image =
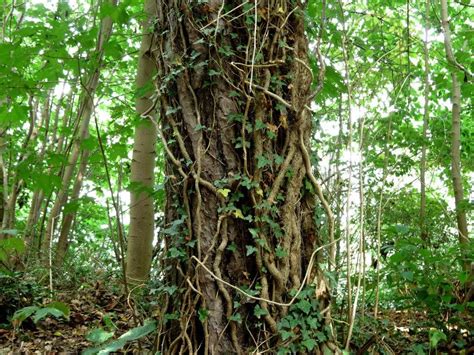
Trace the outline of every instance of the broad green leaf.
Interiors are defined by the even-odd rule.
[[[62,312],[66,318],[69,318],[70,314],[70,309],[68,305],[62,302],[56,301],[48,304],[47,307],[51,308],[55,308]]]
[[[430,344],[431,348],[436,348],[440,340],[447,340],[447,336],[442,331],[435,329],[430,329],[429,336],[430,340]]]
[[[39,309],[39,307],[35,306],[27,306],[29,307],[25,307],[15,312],[12,318],[12,321],[17,321],[20,323],[22,322],[29,317]]]
[[[34,323],[36,323],[42,319],[50,315],[54,316],[56,318],[63,317],[67,318],[65,314],[60,310],[56,308],[49,307],[45,307],[37,310],[34,315],[33,318]]]
[[[114,332],[108,332],[101,328],[97,328],[92,330],[86,335],[86,339],[91,342],[98,344],[100,344],[106,341],[111,338],[114,334]]]
[[[118,350],[122,349],[126,344],[126,343],[143,337],[154,331],[156,328],[156,321],[152,321],[142,326],[137,327],[130,330],[121,336],[116,340],[110,342],[99,347],[87,349],[87,350],[83,352],[83,355],[92,355],[96,354],[105,355]]]

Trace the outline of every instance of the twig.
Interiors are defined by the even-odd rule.
[[[254,29],[253,44],[253,48],[251,64],[250,81],[250,92],[252,92],[252,86],[254,73],[254,69],[256,53],[256,49],[257,45],[256,46],[257,36],[257,32],[258,26],[257,28],[258,12],[258,0],[255,0],[254,11]]]

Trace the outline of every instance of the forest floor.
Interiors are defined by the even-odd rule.
[[[23,353],[28,354],[40,354],[79,353],[95,345],[85,338],[92,329],[102,328],[114,333],[116,337],[136,326],[129,300],[110,291],[103,282],[98,282],[93,285],[76,290],[68,290],[58,293],[56,299],[67,304],[70,309],[69,319],[47,317],[36,324],[29,318],[16,328],[6,324],[0,324],[0,355]],[[430,349],[430,329],[433,323],[426,313],[409,310],[402,311],[392,310],[384,310],[380,316],[381,320],[375,323],[367,316],[364,327],[355,328],[353,350],[355,354],[426,354],[431,353],[474,354],[474,346],[473,327],[445,326],[446,339],[440,339],[436,349]],[[153,334],[140,340],[128,343],[122,351],[128,353],[152,353]],[[474,319],[470,314],[456,324],[474,324]]]

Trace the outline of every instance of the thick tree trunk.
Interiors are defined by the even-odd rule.
[[[136,102],[136,110],[138,114],[151,117],[151,121],[144,116],[135,128],[135,132],[131,170],[130,221],[127,249],[127,259],[126,273],[128,281],[133,284],[138,284],[148,280],[152,257],[152,246],[154,235],[154,205],[153,200],[154,174],[156,150],[157,130],[155,126],[156,122],[156,111],[153,107],[154,103],[151,97],[155,89],[152,84],[153,75],[156,70],[155,57],[155,35],[150,29],[151,21],[156,15],[156,0],[146,0],[145,9],[148,19],[144,25],[145,34],[142,39],[136,82],[138,89],[146,91]]]
[[[283,1],[276,3],[213,0],[201,5],[179,0],[158,1],[158,58],[163,143],[168,157],[168,168],[164,271],[166,284],[170,294],[163,304],[164,320],[156,347],[164,353],[198,353],[208,354],[247,353],[251,351],[270,351],[284,347],[291,351],[320,352],[332,346],[329,319],[329,289],[318,265],[323,262],[312,253],[320,243],[314,217],[316,193],[327,208],[318,183],[313,175],[308,151],[311,134],[311,117],[308,105],[312,73],[307,64],[307,46],[302,5]],[[315,325],[303,336],[299,330],[307,327],[305,313]]]

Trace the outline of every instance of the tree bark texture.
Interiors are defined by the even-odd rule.
[[[322,352],[332,346],[329,319],[329,290],[319,266],[323,261],[312,252],[321,244],[314,215],[326,213],[317,204],[316,195],[325,201],[312,171],[310,158],[311,114],[308,108],[312,78],[307,56],[308,44],[305,37],[303,4],[291,1],[249,2],[212,0],[205,3],[176,0],[157,1],[157,18],[155,30],[157,41],[156,57],[159,75],[156,82],[159,93],[161,116],[160,132],[167,156],[167,197],[164,236],[164,277],[169,295],[163,301],[163,322],[156,348],[164,353],[195,353],[212,354],[247,353],[252,350],[271,351],[284,347],[291,351]],[[289,319],[304,319],[300,301],[310,306],[314,327],[310,332],[321,332],[322,337],[309,347],[304,346],[297,326],[290,327]],[[304,290],[292,301],[293,296],[300,287]]]

